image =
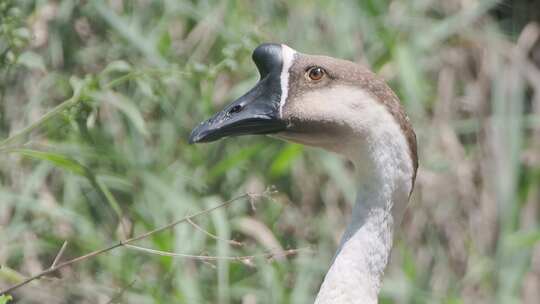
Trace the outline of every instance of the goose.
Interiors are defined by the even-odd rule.
[[[284,140],[320,148],[343,156],[354,164],[357,189],[357,196],[348,225],[315,299],[315,304],[328,304],[377,303],[383,274],[389,259],[393,242],[393,232],[399,224],[413,189],[418,165],[416,138],[413,128],[396,95],[384,81],[366,68],[353,62],[330,57],[300,53],[284,44],[266,43],[259,46],[253,51],[252,58],[260,74],[260,79],[253,88],[210,118],[194,128],[189,137],[189,143],[211,142],[225,137],[254,134],[265,134]]]

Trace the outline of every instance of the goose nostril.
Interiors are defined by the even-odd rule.
[[[231,114],[237,113],[241,111],[242,111],[243,107],[240,105],[236,105],[232,107],[228,112],[229,116]]]

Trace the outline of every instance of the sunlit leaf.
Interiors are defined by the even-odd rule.
[[[283,149],[277,155],[271,165],[270,170],[270,176],[277,177],[283,175],[288,171],[292,163],[296,158],[300,156],[303,150],[303,146],[296,144],[289,144]]]
[[[0,295],[0,304],[6,304],[12,300],[13,298],[9,295]]]
[[[239,164],[245,162],[262,149],[264,147],[260,144],[255,144],[257,145],[252,145],[242,148],[237,151],[230,154],[218,163],[209,171],[208,176],[210,180],[214,180],[219,177],[223,175],[230,169],[239,166]]]

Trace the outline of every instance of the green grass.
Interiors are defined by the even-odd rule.
[[[192,127],[257,82],[257,71],[249,56],[260,42],[283,42],[300,51],[334,56],[362,62],[387,79],[406,107],[419,137],[420,167],[416,188],[398,235],[381,294],[381,303],[534,303],[538,277],[540,180],[539,71],[528,56],[536,36],[527,39],[522,27],[536,9],[519,2],[497,6],[496,0],[454,1],[306,1],[73,1],[4,0],[0,4],[0,266],[0,288],[49,267],[64,241],[70,241],[64,257],[74,257],[165,224],[248,191],[260,192],[272,185],[279,191],[271,200],[262,200],[254,211],[248,202],[240,202],[197,220],[197,224],[216,236],[244,242],[241,248],[214,239],[186,224],[143,240],[140,245],[158,250],[197,255],[238,256],[264,253],[277,243],[284,249],[310,247],[315,250],[282,260],[255,259],[252,265],[222,260],[209,264],[186,259],[155,256],[123,248],[76,265],[60,273],[61,280],[43,279],[12,294],[16,303],[106,303],[111,299],[118,303],[254,303],[311,303],[331,260],[354,197],[350,168],[343,160],[323,152],[262,137],[243,137],[206,145],[188,146],[187,139]],[[520,12],[497,18],[489,14],[495,10]],[[259,224],[255,230],[242,227],[250,220]]]

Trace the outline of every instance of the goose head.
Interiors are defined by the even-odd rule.
[[[369,150],[374,142],[388,140],[386,144],[390,147],[396,136],[403,138],[404,142],[398,149],[405,149],[414,172],[417,168],[416,141],[415,135],[408,118],[403,110],[397,97],[384,81],[361,65],[348,61],[325,56],[302,54],[283,44],[262,44],[253,51],[252,58],[260,73],[260,79],[252,89],[209,119],[203,122],[192,131],[189,139],[190,143],[211,142],[224,137],[255,134],[266,134],[290,141],[320,148],[341,154],[356,163],[360,161],[361,150]]]

